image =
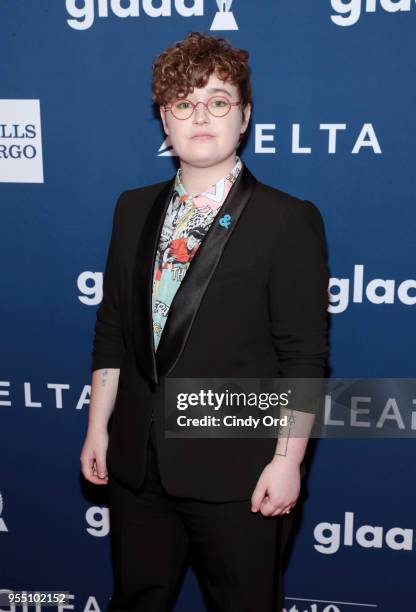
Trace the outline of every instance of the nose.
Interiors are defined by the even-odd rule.
[[[195,108],[194,113],[194,123],[198,124],[206,122],[209,114],[207,109],[202,103],[198,102]]]

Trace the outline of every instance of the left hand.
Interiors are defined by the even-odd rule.
[[[286,457],[280,457],[277,455],[270,463],[265,466],[259,478],[251,499],[253,512],[259,511],[265,516],[275,516],[284,514],[294,506],[299,496],[301,480],[300,473],[300,466]]]

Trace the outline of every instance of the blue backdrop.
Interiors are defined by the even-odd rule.
[[[255,100],[249,137],[241,155],[256,178],[318,205],[327,225],[331,280],[331,375],[338,377],[413,377],[414,367],[416,282],[414,248],[416,174],[414,169],[415,107],[415,3],[408,0],[311,1],[307,0],[235,0],[230,9],[238,29],[227,30],[233,20],[223,12],[210,28],[218,10],[215,0],[89,0],[1,0],[0,11],[1,98],[0,102],[1,260],[2,265],[0,419],[2,435],[0,457],[0,589],[71,591],[74,610],[105,610],[112,586],[106,489],[87,484],[79,474],[79,456],[86,431],[93,329],[96,309],[102,297],[102,276],[116,198],[123,190],[170,178],[176,170],[174,157],[150,102],[151,63],[158,53],[193,30],[226,36],[234,45],[249,49]],[[414,563],[415,481],[414,440],[320,440],[314,450],[314,460],[306,485],[306,497],[286,573],[287,611],[334,612],[373,608],[385,612],[414,610]],[[197,582],[192,570],[188,571],[175,612],[205,610]],[[391,528],[407,530],[407,546],[392,546]],[[367,546],[359,527],[373,525],[374,542]]]

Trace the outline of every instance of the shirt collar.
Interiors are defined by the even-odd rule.
[[[178,170],[175,179],[175,184],[174,188],[178,193],[181,200],[189,200],[199,196],[204,193],[212,191],[216,192],[221,183],[228,178],[232,184],[234,183],[240,172],[242,168],[242,163],[240,158],[236,155],[236,163],[230,172],[215,183],[211,185],[205,190],[199,193],[195,194],[191,194],[187,192],[182,182],[182,172],[180,167]]]

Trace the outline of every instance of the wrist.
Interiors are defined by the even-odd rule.
[[[297,458],[291,457],[290,456],[278,453],[274,453],[273,457],[272,458],[272,463],[283,464],[287,464],[292,465],[296,467],[300,467],[302,461]]]
[[[108,423],[101,422],[97,422],[93,421],[88,424],[88,433],[92,435],[97,434],[99,434],[108,433],[107,424]]]

